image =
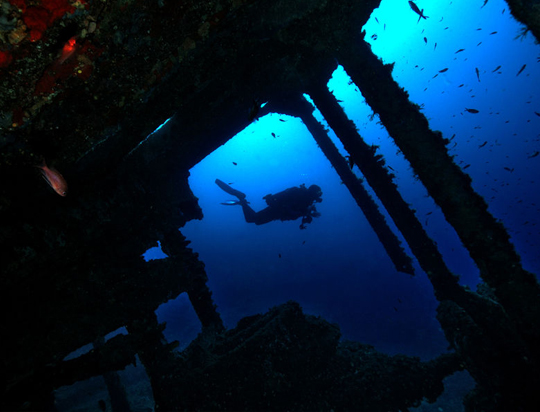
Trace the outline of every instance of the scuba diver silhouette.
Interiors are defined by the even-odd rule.
[[[311,223],[314,217],[318,217],[321,215],[317,211],[314,204],[322,202],[322,191],[320,187],[316,185],[312,185],[308,188],[303,184],[298,187],[292,187],[276,194],[269,194],[263,197],[269,206],[257,213],[249,206],[244,193],[233,188],[217,178],[215,182],[222,190],[238,198],[238,201],[230,201],[222,203],[224,205],[241,205],[247,223],[253,223],[260,225],[276,220],[286,221],[287,220],[295,220],[301,217],[302,219],[300,229],[306,229],[306,224]]]

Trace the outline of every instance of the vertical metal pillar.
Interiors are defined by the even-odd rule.
[[[224,330],[223,322],[212,299],[212,294],[206,283],[208,279],[204,269],[204,264],[197,259],[198,255],[186,247],[189,243],[179,230],[175,229],[165,233],[161,243],[163,251],[172,259],[176,260],[179,265],[179,269],[184,267],[185,271],[188,276],[187,283],[188,290],[187,291],[190,301],[203,327],[204,328],[218,332]]]
[[[287,104],[274,101],[270,104],[270,108],[282,113],[292,114],[301,118],[311,134],[348,189],[367,219],[394,265],[396,270],[413,275],[414,271],[411,258],[404,251],[399,240],[389,227],[385,218],[380,211],[377,205],[363,186],[361,182],[350,169],[349,165],[332,142],[325,129],[312,115],[313,108],[303,97],[297,95],[286,99]]]
[[[354,124],[345,114],[333,95],[329,92],[324,82],[311,82],[307,90],[315,104],[352,157],[369,184],[385,207],[412,250],[422,268],[429,276],[433,284],[438,299],[443,299],[456,292],[457,284],[457,278],[451,273],[432,239],[427,234],[413,211],[399,193],[391,175],[384,167],[384,160],[376,155],[369,145],[365,143],[359,134]]]

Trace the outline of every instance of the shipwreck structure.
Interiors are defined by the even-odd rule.
[[[524,270],[503,226],[488,212],[486,202],[472,190],[470,178],[451,160],[442,134],[431,130],[425,117],[392,78],[392,67],[384,64],[372,53],[360,30],[380,0],[222,0],[198,1],[1,0],[0,5],[0,232],[2,259],[3,344],[1,362],[3,410],[54,410],[53,390],[93,376],[104,375],[113,393],[118,386],[113,374],[139,357],[151,380],[156,410],[403,410],[441,395],[443,377],[466,368],[477,384],[465,400],[467,410],[540,410],[540,287],[534,275]],[[315,118],[303,95],[308,92],[389,213],[432,283],[439,302],[438,318],[454,351],[427,363],[405,356],[388,356],[360,343],[339,341],[339,329],[323,320],[306,315],[291,301],[264,314],[244,318],[233,331],[225,329],[206,283],[205,268],[179,230],[188,220],[202,218],[202,212],[187,183],[190,168],[249,124],[252,119],[269,112],[284,113],[301,118],[362,209],[398,270],[412,274],[411,262],[375,205]],[[400,196],[383,159],[368,146],[325,86],[338,62],[345,68],[452,226],[479,268],[483,282],[478,294],[460,286],[410,208]],[[165,340],[154,312],[161,303],[186,292],[202,326],[202,334],[181,353]],[[71,190],[66,198],[54,195],[34,176],[42,157],[63,174]],[[539,38],[540,9],[537,1],[508,1],[512,11]],[[146,262],[140,256],[159,239],[167,259]],[[73,360],[63,360],[71,351],[94,342],[94,350]],[[129,333],[104,341],[103,336],[125,325]],[[121,410],[126,407],[117,391],[112,409]],[[172,119],[156,133],[151,133],[167,119]],[[269,103],[259,109],[256,99]]]

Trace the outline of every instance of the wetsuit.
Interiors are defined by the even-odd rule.
[[[311,222],[313,217],[318,217],[319,215],[313,203],[322,201],[320,188],[314,184],[308,189],[305,185],[290,188],[276,194],[268,194],[264,198],[269,206],[257,213],[250,207],[245,199],[246,195],[217,179],[216,182],[220,188],[237,197],[242,208],[246,222],[258,225],[264,224],[274,220],[279,220],[284,221],[302,218],[301,229],[305,229],[305,224]]]

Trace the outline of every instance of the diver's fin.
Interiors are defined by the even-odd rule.
[[[231,200],[223,202],[220,203],[223,205],[237,205],[248,204],[250,203],[244,200],[246,199],[243,199],[239,200]]]
[[[220,188],[229,194],[237,197],[240,199],[244,199],[246,198],[246,194],[238,190],[234,189],[230,186],[224,182],[216,178],[215,182]]]

